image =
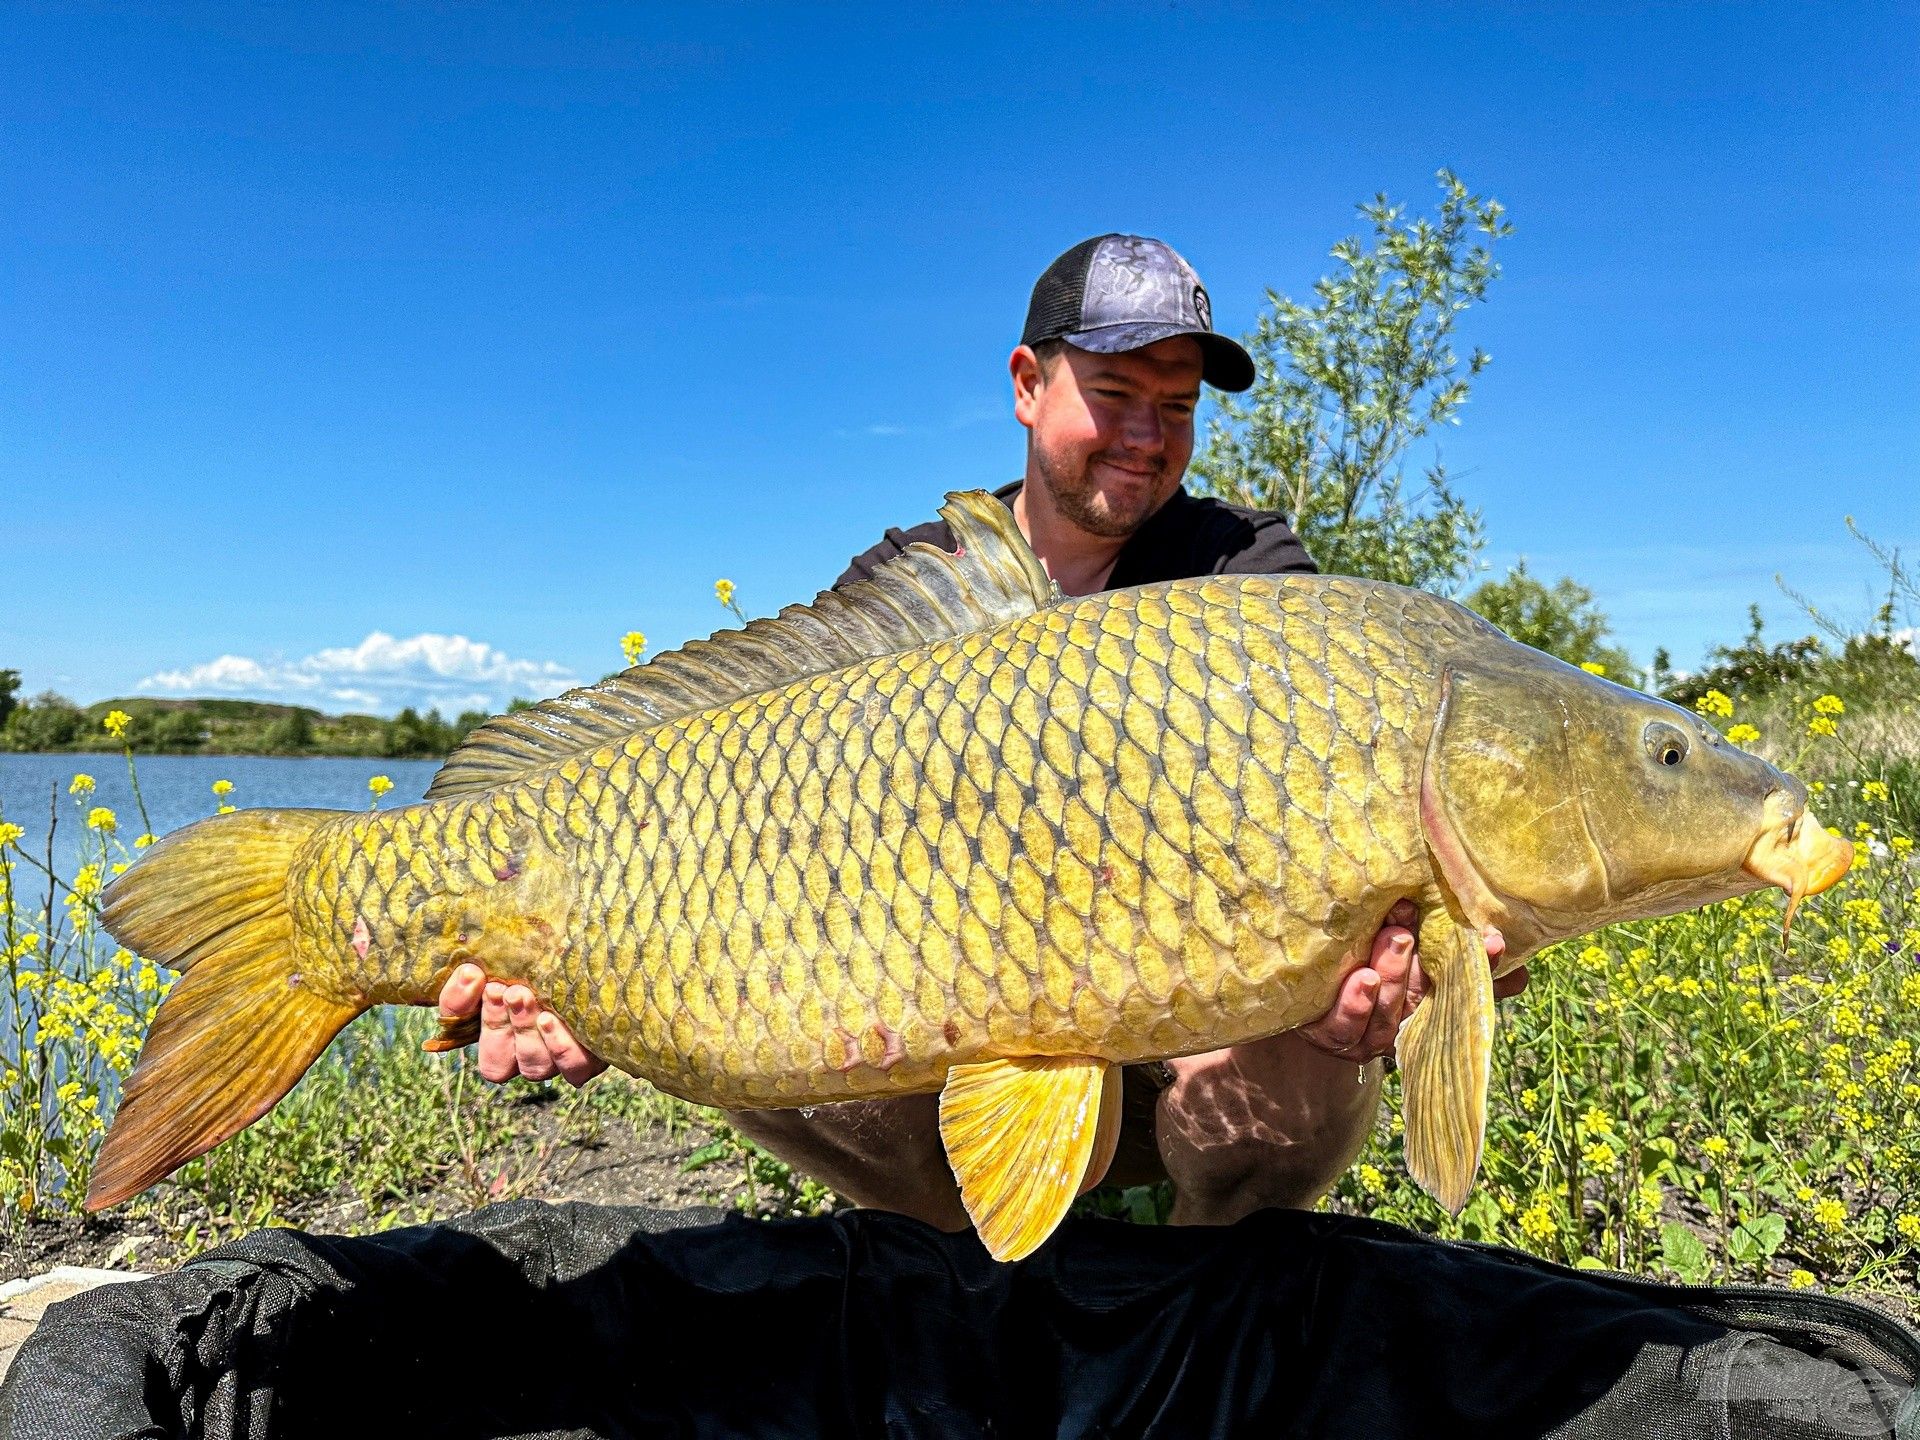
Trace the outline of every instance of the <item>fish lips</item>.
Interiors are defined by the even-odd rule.
[[[1850,871],[1855,847],[1848,841],[1827,831],[1795,795],[1780,790],[1768,799],[1766,823],[1747,855],[1742,868],[1763,884],[1778,886],[1790,896],[1785,920],[1788,927],[1802,899],[1829,889]]]

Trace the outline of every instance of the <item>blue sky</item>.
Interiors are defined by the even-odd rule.
[[[1848,617],[1868,614],[1873,566],[1842,524],[1920,550],[1920,11],[1906,6],[1160,5],[740,8],[74,6],[10,6],[0,82],[0,665],[83,701],[145,689],[300,698],[330,709],[503,702],[617,668],[621,633],[640,628],[656,650],[723,624],[711,582],[731,577],[751,613],[811,595],[886,526],[928,519],[942,491],[1012,479],[1023,458],[1004,373],[1033,279],[1059,249],[1110,228],[1162,235],[1198,266],[1226,331],[1250,327],[1268,287],[1303,296],[1375,191],[1427,208],[1442,164],[1510,209],[1503,277],[1460,334],[1494,355],[1443,458],[1486,520],[1495,574],[1517,557],[1590,585],[1638,660],[1663,643],[1683,666],[1743,630],[1748,602],[1802,631],[1774,575]]]

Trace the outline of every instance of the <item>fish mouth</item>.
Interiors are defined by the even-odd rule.
[[[1786,791],[1777,791],[1766,800],[1766,825],[1745,858],[1742,869],[1763,883],[1784,889],[1789,897],[1785,923],[1788,928],[1802,899],[1825,891],[1850,871],[1855,847],[1846,839],[1833,835]]]

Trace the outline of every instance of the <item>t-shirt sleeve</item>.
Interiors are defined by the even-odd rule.
[[[1232,551],[1221,557],[1216,573],[1229,574],[1319,573],[1318,567],[1301,542],[1281,516],[1267,512],[1243,512],[1246,525],[1235,527]]]
[[[950,552],[955,548],[951,533],[944,521],[933,521],[905,530],[891,528],[886,531],[881,541],[852,560],[844,573],[833,584],[836,589],[854,582],[871,578],[878,567],[901,554],[910,543],[927,542]]]

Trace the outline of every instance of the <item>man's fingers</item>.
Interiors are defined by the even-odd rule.
[[[506,990],[505,1001],[511,1026],[518,1071],[524,1077],[533,1080],[545,1080],[555,1073],[554,1061],[538,1025],[540,1008],[532,991],[524,985],[512,985]]]
[[[1363,967],[1346,976],[1333,1008],[1319,1020],[1300,1027],[1300,1034],[1319,1049],[1346,1058],[1363,1059],[1362,1046],[1375,1010],[1381,982],[1379,972]]]
[[[487,987],[487,973],[477,965],[455,965],[446,983],[440,987],[440,1019],[445,1020],[463,1020],[480,1008],[480,992]]]
[[[550,1012],[542,1011],[538,1019],[539,1030],[559,1074],[575,1087],[580,1086],[607,1068],[607,1064],[582,1046],[563,1022]]]
[[[496,981],[488,981],[484,987],[481,1011],[482,1029],[477,1049],[477,1065],[482,1076],[490,1081],[501,1082],[511,1079],[518,1073],[517,1057],[511,1020],[508,1015],[505,999],[506,985]]]
[[[1357,1050],[1363,1059],[1391,1052],[1402,1020],[1415,961],[1413,935],[1407,930],[1396,928],[1381,935],[1385,943],[1375,943],[1375,966],[1381,978],[1366,1032]]]
[[[1410,960],[1407,984],[1405,1011],[1409,1013],[1423,1001],[1429,988],[1429,981],[1416,953]]]

